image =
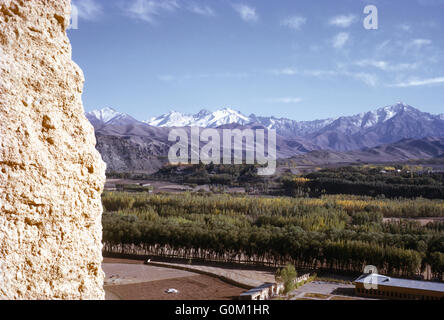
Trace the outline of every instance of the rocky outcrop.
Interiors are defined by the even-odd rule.
[[[104,183],[105,165],[95,147],[94,129],[85,118],[81,98],[84,80],[82,72],[71,59],[71,47],[65,31],[69,25],[70,0],[0,0],[0,299],[104,299],[101,245],[101,216],[102,210],[100,198]]]

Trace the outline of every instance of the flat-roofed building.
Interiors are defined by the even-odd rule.
[[[283,284],[271,283],[264,283],[264,284],[258,287],[249,290],[241,294],[239,299],[242,300],[265,300],[269,299],[283,291]]]
[[[373,273],[362,275],[354,281],[355,289],[355,294],[358,296],[383,299],[421,300],[444,300],[444,283],[412,280],[395,278],[390,277]]]

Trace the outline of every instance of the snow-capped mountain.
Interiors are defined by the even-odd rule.
[[[272,129],[277,131],[280,135],[287,136],[305,136],[318,131],[324,127],[328,125],[334,121],[334,119],[329,119],[309,121],[297,121],[285,118],[266,117],[258,116],[251,114],[250,119],[251,123],[258,123],[262,125],[268,129]]]
[[[125,113],[121,113],[110,107],[108,107],[98,110],[94,110],[85,114],[85,115],[94,127],[102,126],[106,124],[110,125],[111,124],[118,124],[122,125],[127,124],[134,122],[137,122],[137,120]]]
[[[89,118],[95,119],[101,122],[106,123],[115,118],[123,115],[123,113],[121,113],[112,108],[108,107],[98,110],[94,110],[85,114]]]
[[[432,156],[438,153],[430,142],[432,138],[424,142],[426,137],[444,137],[444,115],[434,115],[421,111],[403,103],[399,103],[394,105],[359,114],[332,119],[309,121],[299,121],[283,118],[267,117],[252,115],[248,116],[228,108],[213,112],[203,110],[193,116],[176,112],[171,112],[144,122],[139,121],[128,115],[109,108],[93,111],[85,114],[95,128],[97,140],[97,148],[108,165],[108,170],[121,171],[150,171],[160,167],[166,159],[170,142],[168,141],[169,127],[185,127],[194,126],[216,128],[247,128],[264,127],[277,130],[278,156],[286,158],[318,150],[325,150],[318,153],[310,153],[310,158],[319,157],[321,161],[334,162],[333,158],[344,159],[366,159],[382,161],[389,161],[391,157],[398,159]],[[394,144],[404,139],[412,139],[419,142],[411,143]],[[342,156],[342,151],[355,151],[364,150],[355,154]],[[334,156],[322,160],[322,155],[326,153]],[[382,149],[376,147],[383,145]]]
[[[320,149],[345,151],[354,150],[366,147],[373,147],[381,144],[392,143],[402,139],[421,138],[429,136],[444,136],[444,115],[433,115],[414,108],[404,103],[400,102],[394,105],[388,106],[371,111],[350,116],[344,116],[337,119],[329,119],[309,121],[298,121],[284,118],[268,117],[252,115],[246,116],[230,109],[225,109],[214,112],[203,110],[195,115],[184,115],[180,113],[174,112],[155,118],[148,122],[152,126],[166,127],[171,126],[183,126],[216,127],[228,124],[246,125],[259,124],[267,128],[276,130],[279,135],[288,138],[302,138],[316,145]]]
[[[250,123],[250,119],[241,113],[230,108],[226,108],[213,112],[206,110],[202,110],[198,113],[193,115],[180,113],[180,112],[173,111],[151,119],[145,122],[151,126],[162,127],[196,127],[215,128],[223,125],[236,123],[237,124],[244,125]]]
[[[334,119],[307,121],[298,121],[282,118],[257,116],[253,114],[247,116],[230,108],[227,108],[211,112],[205,109],[194,115],[186,114],[174,111],[168,113],[144,122],[152,126],[161,127],[195,127],[214,128],[229,124],[245,125],[254,123],[259,124],[269,129],[275,129],[280,134],[286,136],[303,136],[317,131],[334,121]]]
[[[343,151],[355,150],[366,147],[372,147],[383,144],[392,143],[404,139],[418,139],[433,136],[444,136],[444,120],[438,115],[434,115],[421,111],[403,103],[378,109],[377,110],[346,117],[341,117],[337,119],[317,132],[306,137],[321,148],[325,149]]]
[[[343,151],[355,150],[367,147],[373,147],[383,144],[393,143],[402,139],[417,139],[435,136],[444,136],[444,116],[426,113],[400,102],[394,105],[381,108],[371,111],[350,116],[344,116],[337,119],[329,119],[309,121],[299,121],[283,118],[257,116],[253,114],[249,116],[243,114],[230,108],[221,109],[213,112],[207,110],[203,110],[196,114],[185,114],[173,111],[142,123],[128,115],[109,108],[93,111],[86,114],[88,118],[96,129],[105,126],[124,127],[136,123],[158,129],[172,127],[191,127],[216,128],[228,125],[248,126],[253,125],[260,125],[266,128],[275,130],[282,138],[303,140],[319,149]]]
[[[383,107],[376,110],[364,113],[349,117],[345,117],[339,118],[343,120],[347,120],[347,124],[362,128],[370,128],[385,123],[390,120],[402,114],[408,114],[414,116],[419,116],[422,121],[431,121],[437,118],[427,113],[422,112],[404,103],[400,102],[392,106]]]

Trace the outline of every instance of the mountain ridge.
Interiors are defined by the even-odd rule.
[[[417,147],[413,144],[393,147],[405,150],[399,153],[389,149],[374,149],[374,153],[369,153],[370,149],[395,144],[405,139],[421,140],[430,137],[444,137],[444,120],[442,115],[434,115],[424,112],[402,103],[351,116],[344,116],[339,118],[301,122],[283,118],[279,119],[274,117],[246,116],[235,110],[227,108],[214,112],[203,110],[182,120],[179,112],[169,114],[177,117],[169,117],[165,122],[178,120],[182,122],[176,125],[192,124],[189,121],[196,122],[201,127],[210,127],[217,130],[228,129],[255,129],[260,128],[277,129],[277,154],[279,159],[296,157],[304,163],[306,155],[312,163],[334,161],[368,159],[378,161],[391,158],[403,160],[420,156],[429,157],[426,149],[431,147],[430,141]],[[167,138],[172,127],[164,126],[153,126],[110,108],[85,114],[94,127],[97,140],[97,148],[108,165],[108,170],[119,171],[154,171],[164,165],[171,143]],[[435,158],[443,155],[444,148],[440,154],[434,154]],[[159,125],[163,120],[158,117],[156,121]],[[185,130],[189,130],[189,126],[182,126]]]
[[[346,163],[373,163],[396,162],[402,162],[410,160],[424,160],[444,157],[444,137],[427,137],[420,139],[404,139],[394,143],[382,145],[371,148],[365,148],[360,150],[344,152],[337,151],[317,150],[290,158],[295,161],[300,165],[326,165]]]
[[[342,151],[349,151],[398,141],[407,138],[419,138],[444,135],[444,116],[427,113],[401,102],[394,105],[384,107],[350,116],[343,116],[336,119],[325,119],[309,121],[300,121],[283,118],[257,116],[253,114],[246,116],[239,111],[228,108],[221,109],[213,112],[204,109],[193,115],[173,111],[147,121],[139,121],[124,113],[120,113],[111,108],[107,108],[86,113],[87,117],[96,129],[114,123],[118,124],[124,122],[128,124],[139,122],[155,128],[187,127],[218,128],[225,125],[234,124],[245,126],[250,126],[256,124],[261,125],[267,129],[274,129],[280,136],[290,139],[305,139],[307,143],[314,145],[319,149]]]

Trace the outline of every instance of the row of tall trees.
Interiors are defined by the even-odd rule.
[[[435,275],[442,277],[443,269],[444,235],[440,223],[422,226],[413,221],[385,222],[382,217],[389,215],[390,206],[384,206],[391,200],[379,200],[362,198],[328,197],[321,199],[261,198],[221,196],[128,194],[122,193],[107,193],[102,197],[106,212],[103,217],[105,250],[116,252],[175,256],[233,262],[246,262],[279,265],[291,263],[300,268],[327,268],[333,270],[360,272],[366,264],[376,265],[381,272],[400,275],[412,275],[430,265]],[[420,208],[426,206],[433,208],[436,215],[444,216],[443,202],[427,200],[408,200]],[[399,200],[392,204],[394,214],[411,215],[415,206]],[[382,214],[376,201],[381,201],[386,211]]]
[[[444,173],[434,173],[428,170],[415,170],[409,167],[380,167],[358,166],[351,166],[348,167],[323,169],[317,172],[311,173],[302,178],[289,176],[282,179],[283,190],[287,195],[294,196],[308,195],[313,196],[318,196],[322,194],[346,194],[376,196],[384,195],[389,198],[415,198],[422,197],[432,199],[444,199]]]
[[[110,192],[104,194],[102,198],[103,205],[107,211],[152,208],[161,215],[172,215],[186,213],[209,214],[222,214],[226,215],[239,214],[251,217],[266,216],[273,216],[294,217],[310,215],[314,213],[329,211],[335,213],[343,211],[350,215],[357,212],[365,212],[371,215],[383,215],[383,217],[409,218],[430,217],[444,217],[444,201],[423,199],[378,199],[369,197],[334,195],[317,198],[263,197],[255,197],[220,195],[195,195],[188,193],[177,195],[150,195],[146,193],[136,193]]]

